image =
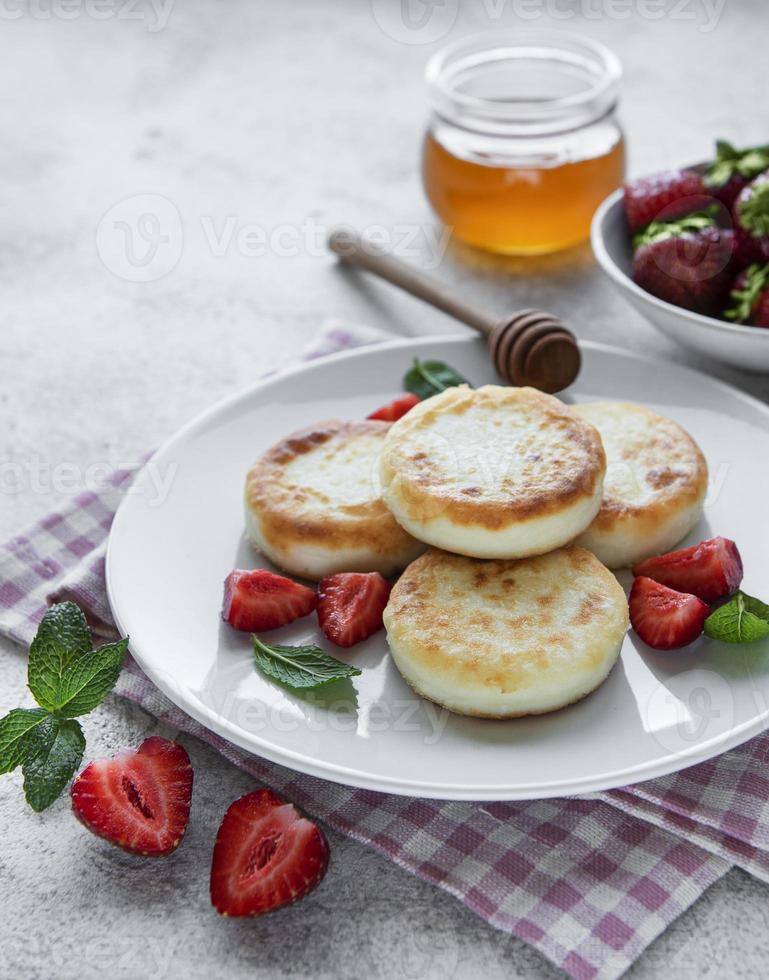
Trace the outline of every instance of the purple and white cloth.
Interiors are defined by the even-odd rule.
[[[662,779],[586,797],[512,803],[439,802],[355,789],[299,774],[241,751],[190,719],[158,691],[130,658],[115,690],[159,719],[214,746],[228,760],[285,795],[336,830],[380,851],[404,868],[454,895],[489,923],[528,942],[576,980],[618,978],[665,928],[735,864],[769,882],[769,733],[717,758]],[[84,493],[0,547],[0,632],[27,647],[48,602],[72,598],[87,614],[96,637],[102,640],[115,635],[105,591],[104,554],[112,517],[134,473],[120,469],[98,493]],[[385,339],[378,331],[331,329],[324,332],[305,358]]]

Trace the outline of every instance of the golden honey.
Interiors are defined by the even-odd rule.
[[[460,40],[434,56],[427,65],[428,89],[433,111],[423,145],[422,174],[426,194],[439,219],[463,242],[492,252],[523,255],[555,252],[588,238],[592,216],[600,202],[623,182],[624,170],[624,138],[615,114],[621,69],[615,56],[603,46],[580,36],[535,32],[496,32]]]
[[[593,214],[600,202],[622,183],[624,172],[624,143],[620,137],[603,155],[578,161],[526,167],[502,166],[455,157],[429,133],[425,137],[422,166],[425,189],[433,210],[462,242],[494,252],[509,254],[541,254],[566,248],[587,239]]]

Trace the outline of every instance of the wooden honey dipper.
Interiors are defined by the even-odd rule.
[[[557,317],[543,311],[531,309],[520,310],[502,319],[498,319],[466,303],[450,292],[442,283],[375,246],[347,228],[331,230],[327,245],[344,263],[373,273],[465,323],[486,337],[495,368],[504,380],[517,386],[528,385],[550,393],[561,391],[575,381],[581,366],[581,355],[576,338]]]

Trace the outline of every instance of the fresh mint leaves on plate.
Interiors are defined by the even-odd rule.
[[[317,688],[332,681],[360,675],[361,671],[357,668],[331,656],[316,645],[289,646],[265,643],[257,635],[252,635],[255,659],[258,669],[269,678],[291,688],[306,690]]]
[[[403,384],[405,389],[423,400],[439,393],[451,387],[469,383],[462,375],[445,363],[433,360],[422,361],[415,359],[412,367],[405,375]]]
[[[62,793],[80,764],[85,746],[85,739],[77,717],[92,711],[114,687],[123,664],[129,638],[94,649],[85,616],[75,603],[65,602],[51,607],[44,616],[30,647],[28,670],[28,685],[39,707],[28,709],[14,709],[0,720],[0,775],[22,766],[25,797],[34,810],[40,811],[51,805]]]
[[[742,592],[738,591],[723,605],[710,614],[704,624],[704,633],[713,639],[729,643],[751,643],[769,637],[769,606],[761,601]]]

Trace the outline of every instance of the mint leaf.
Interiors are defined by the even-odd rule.
[[[48,807],[58,798],[69,782],[81,762],[85,746],[85,739],[79,723],[74,720],[65,720],[49,716],[38,728],[32,741],[32,753],[23,764],[24,786],[25,797],[33,809],[38,812]]]
[[[41,708],[33,709],[14,709],[0,720],[0,774],[9,772],[25,761],[30,753],[36,729],[49,717],[48,712]]]
[[[411,392],[423,400],[452,387],[468,383],[466,379],[447,364],[439,361],[422,361],[415,359],[412,367],[406,374],[403,382],[405,390]]]
[[[28,685],[35,699],[41,707],[53,711],[58,708],[61,698],[61,683],[68,665],[75,659],[90,650],[92,645],[90,632],[85,617],[77,605],[71,602],[52,605],[43,617],[30,647],[28,671]]]
[[[352,677],[362,673],[359,669],[344,662],[332,657],[316,645],[288,646],[264,643],[257,635],[252,635],[256,665],[260,671],[270,678],[292,688],[305,690],[319,687],[334,680]]]
[[[86,653],[68,664],[61,681],[57,709],[57,714],[65,718],[71,718],[87,713],[97,706],[113,688],[121,671],[128,642],[126,638],[114,643],[103,646],[91,652]]]
[[[751,643],[769,637],[769,605],[738,590],[729,601],[711,613],[705,621],[704,628],[705,634],[714,639],[729,643]]]

